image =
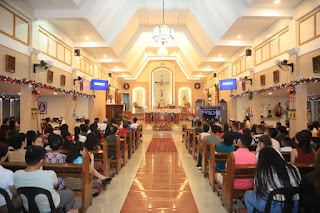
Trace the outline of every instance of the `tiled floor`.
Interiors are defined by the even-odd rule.
[[[150,143],[144,158],[140,166],[127,197],[122,208],[121,212],[126,213],[133,212],[137,213],[142,212],[157,212],[161,213],[172,212],[187,212],[197,213],[198,211],[197,207],[188,182],[173,140],[171,134],[166,134],[162,135],[154,135]]]

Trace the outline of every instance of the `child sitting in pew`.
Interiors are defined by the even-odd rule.
[[[291,139],[288,137],[284,137],[284,138],[281,142],[281,144],[282,148],[280,148],[280,152],[291,152],[292,150],[291,143]]]
[[[69,143],[68,147],[67,148],[68,152],[66,160],[67,164],[68,163],[82,164],[82,155],[87,151],[83,143],[77,142],[73,142],[75,143]],[[101,180],[102,184],[105,186],[111,182],[112,178],[108,178],[98,172],[94,167],[94,156],[93,154],[89,152],[91,161],[90,163],[92,172],[94,176]]]
[[[244,194],[244,198],[248,213],[253,213],[255,207],[259,212],[264,212],[268,196],[272,191],[276,189],[285,188],[298,187],[301,179],[299,171],[296,167],[289,164],[283,159],[275,149],[269,146],[261,149],[259,153],[259,158],[256,170],[255,179],[255,185],[256,189],[255,191],[249,190]],[[284,197],[283,195],[276,195],[273,199],[270,212],[282,212],[283,205]],[[293,200],[294,198],[292,213],[298,212],[299,196],[298,194],[293,196]]]

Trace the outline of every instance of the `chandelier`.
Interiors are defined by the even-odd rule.
[[[163,45],[169,41],[174,39],[173,34],[174,36],[174,33],[173,29],[167,26],[164,19],[164,0],[163,1],[163,20],[161,25],[154,28],[153,35],[154,40],[158,43],[162,45]]]

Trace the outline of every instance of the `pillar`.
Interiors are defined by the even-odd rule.
[[[65,94],[64,98],[65,102],[65,118],[64,116],[65,121],[69,128],[69,132],[71,132],[72,133],[75,126],[75,117],[76,101],[73,100],[73,95],[71,94]]]
[[[95,117],[94,116],[94,107],[95,99],[91,98],[89,98],[88,103],[88,119],[92,122],[93,122]],[[100,124],[102,122],[101,120]]]
[[[251,125],[256,124],[258,124],[259,125],[261,121],[261,95],[259,94],[255,94],[252,97],[251,101],[250,99],[250,110],[252,110],[253,117],[250,118],[250,121]]]
[[[237,98],[231,98],[231,100],[232,101],[228,102],[232,104],[228,104],[229,116],[230,117],[227,117],[232,119],[237,120]]]
[[[296,94],[294,95],[293,100],[290,104],[290,109],[296,109],[296,120],[290,120],[290,137],[294,137],[296,133],[302,130],[307,129],[308,118],[307,117],[307,84],[303,84],[305,85],[297,86],[295,88]]]
[[[21,92],[20,99],[20,131],[24,133],[25,133],[30,130],[34,130],[35,131],[40,130],[40,125],[38,128],[37,125],[37,119],[32,119],[32,109],[38,110],[37,109],[37,103],[33,94],[32,93],[33,87],[29,85],[26,85],[22,84],[20,94]]]
[[[94,112],[94,118],[96,117],[100,119],[101,122],[105,117],[106,119],[106,91],[101,91],[97,90],[93,93],[97,96],[96,97],[94,100],[94,108],[88,110],[93,110]],[[114,94],[113,97],[115,97]]]

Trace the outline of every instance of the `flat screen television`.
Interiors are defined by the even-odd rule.
[[[108,90],[108,81],[103,80],[99,80],[93,79],[91,81],[91,90]]]
[[[220,90],[230,90],[237,89],[237,84],[236,79],[227,79],[225,80],[220,80]]]

